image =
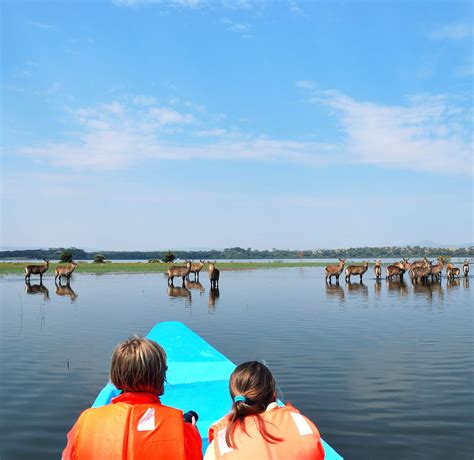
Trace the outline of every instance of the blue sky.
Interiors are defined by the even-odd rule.
[[[184,0],[180,1],[122,0],[107,2],[2,2],[2,245],[25,247],[71,246],[107,249],[217,248],[236,246],[259,248],[309,248],[414,244],[425,239],[443,243],[466,243],[473,240],[472,124],[473,84],[473,2],[407,1],[276,2]]]

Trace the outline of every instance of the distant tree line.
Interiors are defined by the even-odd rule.
[[[409,258],[445,256],[456,257],[474,257],[474,246],[463,248],[437,248],[414,246],[394,247],[366,247],[342,249],[294,250],[283,250],[279,249],[265,250],[255,250],[236,247],[219,250],[184,251],[100,251],[101,260],[116,260],[120,259],[141,260],[172,260],[171,254],[179,259],[202,260],[228,259],[232,260],[239,259],[290,259],[325,258],[333,259],[340,258],[399,258],[404,257]],[[0,251],[0,259],[61,259],[65,252],[75,260],[94,260],[98,254],[96,251],[90,252],[74,248],[57,248],[7,251]]]

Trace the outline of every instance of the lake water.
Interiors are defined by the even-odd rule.
[[[264,360],[274,373],[284,400],[292,403],[317,424],[325,440],[347,459],[472,459],[474,454],[474,345],[473,295],[467,278],[450,283],[445,279],[431,286],[377,282],[368,275],[362,284],[325,286],[323,268],[283,269],[222,272],[219,295],[210,292],[206,273],[201,276],[202,288],[168,290],[166,277],[161,274],[74,275],[70,290],[56,291],[52,277],[45,278],[44,285],[49,291],[33,286],[26,291],[22,277],[6,276],[1,278],[1,395],[0,456],[2,460],[60,458],[66,434],[81,411],[90,405],[106,381],[111,352],[117,343],[133,333],[146,334],[155,323],[166,320],[181,320],[236,363],[253,359]]]

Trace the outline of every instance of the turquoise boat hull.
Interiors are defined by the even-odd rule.
[[[229,412],[232,404],[229,394],[228,387],[229,378],[236,365],[181,322],[163,322],[155,325],[146,337],[159,343],[166,350],[168,369],[164,395],[160,398],[163,404],[180,409],[184,411],[195,410],[199,415],[199,421],[197,425],[203,441],[203,453],[208,445],[208,430],[210,425]],[[110,382],[101,390],[92,407],[99,407],[110,403],[112,398],[121,393]],[[343,458],[323,440],[326,460],[340,460]]]

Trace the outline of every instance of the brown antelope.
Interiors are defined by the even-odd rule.
[[[336,277],[336,281],[338,284],[340,274],[343,272],[345,263],[345,259],[339,259],[339,264],[337,265],[329,265],[325,267],[325,280],[327,284],[329,278],[329,283],[331,283],[331,280],[334,275]]]
[[[44,300],[49,300],[49,291],[42,283],[38,284],[31,285],[29,281],[29,280],[25,282],[25,290],[28,294],[32,295],[37,294],[43,294],[44,298]]]
[[[400,267],[400,263],[395,263],[397,264],[393,264],[386,267],[386,280],[393,280],[394,277],[397,276],[399,277],[400,281],[403,281],[403,276],[406,270],[406,269]]]
[[[208,273],[211,285],[211,289],[216,288],[214,289],[218,289],[219,285],[219,280],[220,272],[215,266],[216,262],[209,262],[208,271]]]
[[[345,278],[346,282],[350,283],[350,277],[359,275],[360,277],[360,281],[362,284],[362,278],[364,273],[367,271],[368,267],[368,263],[367,261],[361,266],[351,265],[346,268],[345,271]]]
[[[61,279],[62,277],[66,277],[68,283],[70,279],[72,274],[76,268],[77,267],[77,263],[73,261],[71,263],[65,266],[60,266],[59,264],[56,268],[55,273],[55,284],[58,277],[59,279],[59,283],[61,283]]]
[[[376,260],[376,262],[374,268],[374,273],[376,277],[376,280],[380,280],[381,279],[382,271],[381,264],[381,260]]]
[[[454,277],[459,278],[460,274],[460,270],[459,268],[454,266],[453,264],[449,263],[446,267],[446,273],[447,277],[453,279]]]
[[[431,274],[432,268],[432,266],[430,262],[426,260],[421,267],[417,266],[411,268],[410,273],[411,279],[413,283],[418,282],[422,282],[420,281],[426,282]]]
[[[469,273],[469,261],[467,258],[464,262],[463,267],[463,272],[465,277],[467,277]]]
[[[29,281],[32,273],[33,274],[40,275],[40,283],[42,283],[42,277],[44,273],[48,270],[49,266],[49,261],[48,259],[44,259],[45,264],[39,265],[27,265],[25,268],[25,281],[27,280]]]
[[[170,266],[168,270],[168,285],[172,286],[173,284],[174,277],[181,277],[182,279],[182,285],[184,288],[185,284],[185,280],[186,278],[189,274],[191,270],[191,265],[192,265],[191,261],[187,261],[185,266]]]
[[[441,277],[442,271],[444,264],[442,257],[441,256],[439,257],[436,265],[432,265],[431,276],[432,280],[436,279],[435,278],[439,280]]]
[[[75,301],[75,300],[78,296],[75,292],[71,287],[68,281],[66,284],[67,285],[63,285],[55,283],[56,289],[56,295],[61,296],[66,296],[70,297],[71,301],[71,303]]]
[[[204,266],[204,261],[200,260],[200,262],[198,263],[192,263],[191,266],[190,274],[187,275],[187,279],[189,280],[189,276],[192,272],[194,275],[194,281],[199,280],[199,276],[200,272]]]
[[[410,269],[417,268],[421,268],[425,266],[425,264],[426,264],[430,263],[428,259],[425,256],[424,259],[420,261],[420,260],[414,262],[410,264]]]

